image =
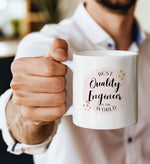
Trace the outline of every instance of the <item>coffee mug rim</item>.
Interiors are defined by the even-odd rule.
[[[137,56],[139,55],[138,52],[129,51],[121,50],[97,50],[95,51],[79,51],[74,53],[73,55],[79,57],[89,57],[89,58],[93,57],[104,58],[115,58],[113,57],[117,58],[121,58],[128,57]],[[103,53],[103,55],[98,54],[100,53]],[[114,54],[117,53],[116,55]]]

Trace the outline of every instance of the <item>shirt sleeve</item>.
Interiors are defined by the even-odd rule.
[[[13,90],[9,89],[0,97],[0,117],[0,128],[2,131],[2,135],[5,142],[8,146],[8,147],[7,151],[14,154],[20,154],[22,153],[33,154],[31,155],[36,154],[44,153],[47,149],[47,148],[55,134],[56,133],[59,121],[60,120],[55,121],[54,127],[52,132],[50,136],[42,143],[35,145],[29,145],[21,143],[16,142],[14,138],[11,136],[7,122],[5,112],[6,107],[8,102],[12,95],[12,91]]]
[[[8,102],[12,95],[12,89],[8,89],[0,98],[0,129],[2,130],[2,134],[3,138],[6,143],[8,147],[8,149],[7,149],[10,153],[17,154],[25,153],[30,154],[35,154],[44,153],[47,149],[53,138],[57,130],[58,124],[59,121],[55,121],[54,128],[50,136],[42,143],[35,145],[28,145],[23,143],[19,143],[15,141],[15,139],[11,136],[7,122],[5,112],[6,107]],[[17,52],[15,59],[23,57],[35,57],[42,56],[48,51],[50,44],[53,40],[54,39],[53,37],[49,37],[45,35],[40,32],[36,33],[34,33],[30,34],[24,38],[21,42],[18,47]]]

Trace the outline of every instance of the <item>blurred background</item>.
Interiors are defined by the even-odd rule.
[[[72,14],[76,7],[82,0],[0,0],[0,36],[1,38],[6,37],[22,37],[25,35],[30,32],[39,30],[44,24],[49,23],[56,23],[62,19],[72,15]],[[144,0],[138,0],[137,8],[136,13],[135,13],[138,19],[141,23],[145,30],[150,31],[150,21],[148,21],[150,15],[150,11],[148,8],[150,5],[150,1]]]
[[[12,77],[10,69],[11,62],[13,61],[16,52],[17,46],[21,39],[27,34],[34,31],[38,31],[42,28],[44,24],[49,23],[58,23],[59,21],[72,15],[76,7],[82,0],[0,0],[0,95],[9,88],[9,84]],[[19,163],[24,164],[28,163],[29,164],[33,164],[32,156],[23,155],[19,156],[12,155],[6,152],[7,147],[3,141],[0,131],[0,164],[10,164],[14,163],[19,164]],[[149,8],[150,4],[150,1],[146,0],[138,0],[137,6],[135,14],[141,25],[145,30],[145,31],[150,32],[150,20],[149,22],[150,12]]]

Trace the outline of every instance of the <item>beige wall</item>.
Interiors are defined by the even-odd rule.
[[[146,31],[150,32],[150,0],[138,0],[137,7],[135,14],[139,21],[141,25]]]
[[[59,8],[60,8],[61,13],[61,17],[62,19],[68,17],[72,15],[78,4],[82,1],[84,0],[60,0]]]
[[[143,28],[147,31],[150,32],[150,0],[138,0],[137,7],[135,14]],[[72,15],[73,12],[78,4],[79,3],[85,0],[61,0],[60,2],[60,6],[62,13],[61,18],[64,18],[69,16]]]

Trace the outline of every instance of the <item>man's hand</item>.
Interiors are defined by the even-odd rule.
[[[67,72],[67,67],[61,63],[67,59],[67,54],[68,48],[67,44],[64,40],[60,39],[55,39],[51,45],[49,51],[46,55],[42,57],[30,58],[21,58],[14,61],[11,68],[12,70],[13,78],[11,83],[11,87],[13,91],[12,101],[9,102],[7,109],[7,117],[8,123],[10,127],[11,132],[14,137],[21,142],[25,142],[28,144],[33,144],[41,142],[49,136],[52,130],[53,121],[54,121],[63,116],[66,111],[66,105],[65,101],[66,97],[65,82],[66,84],[65,76]],[[17,118],[16,124],[12,124],[13,121],[14,123]],[[16,110],[16,114],[14,116],[14,110]],[[20,121],[20,125],[18,124]],[[34,136],[36,136],[36,140]],[[25,128],[28,127],[28,129]]]

